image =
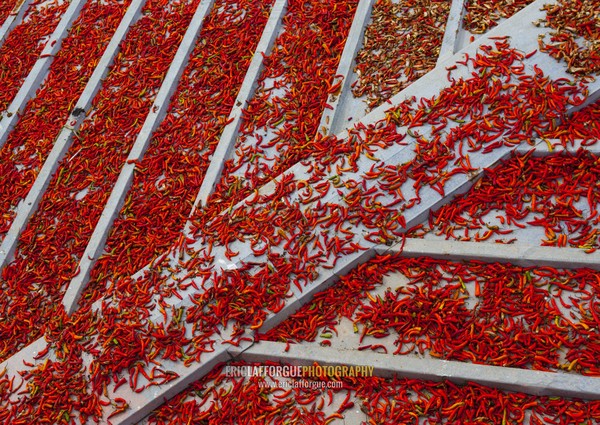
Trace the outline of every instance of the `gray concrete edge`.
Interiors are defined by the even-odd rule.
[[[325,108],[322,114],[319,126],[319,131],[326,135],[330,134],[331,130],[341,127],[344,123],[339,123],[340,118],[339,112],[347,97],[352,95],[350,92],[350,82],[356,55],[363,43],[363,38],[367,23],[370,18],[373,5],[375,0],[360,0],[356,10],[355,15],[340,60],[335,76],[342,76],[343,78],[338,95],[330,94],[327,104],[333,109]]]
[[[490,242],[479,242],[442,240],[436,241],[411,238],[406,238],[404,244],[400,243],[392,247],[376,247],[377,254],[399,254],[407,258],[428,257],[446,260],[467,261],[476,260],[486,262],[509,262],[515,265],[525,267],[546,266],[566,269],[585,268],[600,270],[600,252],[586,253],[583,249],[563,247],[565,248],[517,244],[501,244]]]
[[[24,17],[26,12],[33,0],[24,0],[21,4],[17,6],[17,10],[13,9],[7,17],[0,28],[0,47],[4,44],[5,39],[12,30],[21,23]]]
[[[589,400],[600,400],[600,378],[582,376],[574,373],[549,372],[507,367],[483,365],[453,361],[420,358],[409,356],[396,356],[366,351],[340,350],[312,345],[292,344],[287,347],[285,343],[262,341],[245,350],[232,351],[237,360],[252,362],[279,361],[293,365],[312,366],[315,362],[322,366],[351,366],[364,367],[373,366],[372,375],[388,378],[395,376],[413,379],[437,381],[448,380],[458,384],[464,384],[471,382],[503,390],[520,392],[540,396],[574,397]]]

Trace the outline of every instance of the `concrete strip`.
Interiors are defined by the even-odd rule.
[[[19,25],[22,21],[25,14],[33,0],[25,0],[16,5],[3,23],[0,27],[0,47],[2,46],[7,36],[13,28]]]
[[[322,366],[373,367],[372,372],[375,376],[389,378],[396,376],[407,378],[437,381],[448,380],[458,384],[464,384],[471,382],[503,390],[521,392],[541,396],[573,397],[590,400],[600,400],[600,378],[584,376],[572,373],[560,373],[537,371],[507,367],[481,365],[461,362],[419,358],[408,356],[395,356],[363,351],[346,351],[312,345],[292,344],[286,353],[286,344],[274,342],[261,341],[245,351],[230,350],[232,354],[237,354],[237,359],[252,362],[279,361],[293,365],[312,366],[315,362]]]
[[[522,154],[526,154],[534,149],[533,156],[546,156],[553,155],[565,152],[571,154],[576,154],[578,150],[583,149],[592,154],[596,155],[600,155],[600,142],[590,146],[583,146],[581,141],[575,141],[574,144],[565,147],[561,145],[559,140],[554,139],[546,140],[547,141],[542,140],[533,145],[524,144],[517,146],[514,153]]]
[[[271,10],[270,15],[262,34],[243,82],[241,86],[228,119],[233,119],[223,130],[217,146],[213,154],[211,162],[206,172],[190,215],[192,215],[199,205],[204,205],[213,191],[220,178],[224,164],[225,159],[229,157],[234,146],[242,120],[242,112],[253,95],[263,68],[263,54],[268,55],[279,33],[282,23],[282,18],[287,10],[287,0],[276,0]]]
[[[135,170],[135,162],[142,159],[150,143],[152,135],[166,114],[170,99],[189,60],[190,55],[195,45],[205,18],[213,6],[215,0],[202,0],[199,4],[174,57],[157,95],[131,150],[91,237],[79,263],[79,274],[72,279],[63,298],[63,304],[67,313],[71,314],[77,309],[79,299],[89,279],[90,273],[103,249],[110,230],[116,217],[121,209],[126,195],[131,185]]]
[[[20,114],[23,109],[31,98],[34,97],[36,92],[43,82],[51,65],[55,55],[60,49],[64,38],[68,35],[68,31],[76,18],[85,4],[87,0],[78,0],[71,2],[54,31],[49,38],[38,59],[31,70],[11,103],[3,114],[0,123],[0,148],[3,146],[8,136],[20,118]]]
[[[445,31],[436,66],[444,62],[455,54],[460,49],[457,41],[458,35],[462,29],[462,22],[465,10],[465,0],[452,0],[451,6],[446,24]]]
[[[39,173],[27,196],[19,205],[15,218],[0,247],[0,269],[11,261],[18,242],[19,236],[24,229],[29,219],[36,209],[52,177],[56,171],[60,162],[70,146],[73,135],[77,130],[85,118],[85,114],[81,113],[69,117],[66,124],[58,135],[53,147]],[[88,82],[74,109],[76,111],[88,109],[116,55],[118,53],[120,44],[127,34],[131,25],[140,15],[140,11],[146,0],[133,0]]]
[[[364,33],[369,19],[370,18],[374,0],[360,0],[356,10],[355,15],[341,57],[335,76],[340,76],[343,78],[338,94],[330,94],[327,104],[333,109],[326,108],[323,112],[319,126],[319,131],[326,135],[330,134],[332,130],[343,128],[347,123],[343,123],[339,113],[341,108],[337,107],[344,104],[347,98],[353,96],[350,90],[351,76],[355,62],[355,58],[363,42]]]
[[[422,257],[430,257],[438,259],[463,261],[476,260],[487,262],[509,262],[514,265],[526,267],[545,266],[568,269],[575,268],[588,268],[600,270],[600,252],[588,253],[581,249],[575,248],[559,248],[555,247],[515,244],[501,244],[485,242],[457,241],[445,240],[435,241],[411,238],[407,238],[402,249],[401,243],[389,248],[380,246],[376,250],[378,254],[397,253],[409,258]]]

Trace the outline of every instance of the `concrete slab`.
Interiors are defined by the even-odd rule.
[[[323,111],[319,127],[319,131],[324,135],[335,134],[347,126],[347,122],[343,122],[343,118],[339,114],[340,108],[347,100],[353,96],[351,92],[351,78],[353,71],[356,56],[363,42],[364,34],[374,4],[374,0],[360,0],[344,47],[336,73],[341,79],[341,85],[338,92],[330,95],[327,103],[332,109],[327,108]]]
[[[458,43],[458,36],[462,29],[462,22],[465,10],[465,0],[452,0],[452,2],[446,25],[445,32],[436,66],[444,63],[448,59],[461,49]]]
[[[213,158],[207,170],[190,214],[191,217],[199,205],[204,205],[220,179],[224,163],[221,159],[229,157],[234,147],[242,120],[242,111],[253,96],[259,78],[263,69],[263,55],[268,55],[279,33],[282,23],[281,19],[287,10],[287,0],[277,0],[273,6],[268,20],[249,67],[229,117],[230,123],[224,128],[218,144],[213,154]]]
[[[373,375],[389,378],[395,376],[407,378],[438,381],[449,380],[458,384],[473,382],[491,387],[509,391],[514,391],[543,396],[573,397],[590,400],[600,400],[600,378],[585,377],[580,375],[526,370],[514,368],[480,365],[445,360],[412,358],[407,356],[396,356],[364,351],[348,351],[314,346],[290,345],[288,351],[283,343],[262,341],[243,351],[235,353],[237,359],[252,362],[279,361],[295,365],[310,366],[316,362],[321,366],[373,367]]]

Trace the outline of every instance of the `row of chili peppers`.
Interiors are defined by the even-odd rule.
[[[0,175],[5,176],[0,181],[0,198],[2,214],[0,218],[0,237],[5,235],[14,219],[18,203],[26,197],[56,138],[83,90],[110,39],[127,8],[129,1],[100,1],[90,0],[83,7],[78,18],[74,22],[60,49],[53,60],[43,84],[36,96],[27,103],[18,121],[0,151]]]
[[[528,243],[532,239],[531,228],[542,227],[544,237],[539,243],[544,246],[575,247],[591,252],[598,248],[599,220],[597,216],[598,200],[597,196],[599,175],[598,157],[583,150],[575,154],[559,154],[551,156],[537,157],[531,154],[515,156],[486,171],[485,175],[472,189],[430,215],[428,229],[415,229],[413,236],[420,236],[431,230],[437,235],[445,235],[446,239],[471,240],[479,241],[488,240],[503,243],[519,240],[521,228],[527,229]]]
[[[186,392],[181,393],[155,411],[144,423],[156,425],[198,423],[249,424],[264,423],[282,424],[293,423],[327,424],[348,422],[350,413],[353,421],[359,420],[353,410],[363,412],[364,421],[352,423],[371,424],[459,424],[470,423],[493,424],[527,423],[536,424],[582,424],[600,420],[600,402],[532,395],[495,389],[471,382],[461,385],[447,381],[437,382],[414,379],[369,377],[328,377],[298,380],[271,376],[263,376],[232,378],[227,376],[226,367],[217,367],[204,378],[193,383]],[[228,367],[282,366],[275,362],[261,363],[231,362]]]
[[[465,11],[463,19],[463,27],[472,33],[477,34],[481,34],[496,26],[502,19],[507,19],[522,9],[534,0],[467,0],[465,7]]]
[[[349,2],[314,0],[310,2],[294,0],[288,2],[287,12],[283,19],[283,28],[274,45],[270,54],[264,57],[264,68],[258,82],[258,87],[244,111],[244,117],[233,157],[226,160],[221,179],[207,205],[196,218],[202,221],[204,217],[212,217],[240,200],[298,161],[311,155],[310,142],[317,134],[322,112],[326,107],[329,94],[337,92],[341,84],[340,77],[335,74],[354,15],[358,1],[354,0]]]
[[[83,253],[116,179],[157,92],[196,7],[198,1],[174,2],[163,0],[152,0],[145,5],[140,19],[131,28],[100,91],[94,99],[92,111],[76,136],[46,190],[37,210],[20,236],[19,243],[14,260],[2,270],[3,319],[0,330],[4,344],[3,358],[42,335],[47,321],[53,316],[68,283],[77,273],[78,262]]]
[[[451,3],[449,0],[403,0],[396,2],[389,0],[379,0],[373,6],[370,22],[365,29],[363,45],[356,57],[354,71],[357,75],[357,80],[353,83],[352,92],[355,97],[366,96],[366,102],[369,110],[380,105],[435,67],[442,43]]]
[[[6,37],[0,48],[0,79],[2,86],[0,93],[0,112],[5,112],[38,58],[45,45],[44,38],[52,34],[59,22],[62,15],[70,4],[66,1],[56,0],[38,0],[31,3],[28,8],[21,23],[14,28]]]
[[[600,2],[584,2],[572,0],[561,0],[556,4],[545,5],[546,21],[538,23],[555,30],[549,34],[549,42],[544,38],[538,39],[540,50],[546,52],[559,61],[565,61],[567,65],[567,71],[576,75],[585,76],[593,73],[600,74],[600,21],[598,17],[600,13]]]
[[[73,348],[65,348],[73,343],[72,333],[66,335],[62,331],[64,328],[63,322],[79,323],[79,326],[84,325],[86,330],[96,327],[85,321],[92,320],[90,314],[82,311],[76,314],[75,318],[68,319],[58,314],[55,315],[61,323],[57,323],[57,320],[53,320],[54,324],[49,325],[48,331],[51,336],[54,331],[62,336],[59,338],[50,338],[55,346],[55,349],[64,354],[65,358],[60,359],[63,361],[54,363],[54,366],[58,368],[65,368],[69,370],[68,375],[77,376],[80,372],[81,363],[76,355],[73,361],[70,356],[66,358],[67,354],[79,351]],[[112,329],[113,338],[104,339],[101,335],[100,340],[103,342],[113,343],[119,341],[118,345],[122,345],[125,338],[116,338],[119,334],[119,330],[112,326],[110,322],[111,312],[105,310],[103,320],[108,321],[106,329]],[[92,367],[94,372],[93,375],[97,378],[101,378],[102,373],[97,373],[97,367],[102,361],[100,358]],[[131,318],[130,324],[137,323],[143,323],[143,319],[136,314],[129,317]],[[124,299],[130,294],[136,299],[138,307],[140,304],[140,294],[133,295],[129,292],[121,294]],[[126,309],[122,309],[117,312],[119,318],[127,317],[127,313]],[[110,362],[118,368],[120,363],[114,355]],[[32,403],[41,407],[44,403],[36,399]],[[41,376],[32,375],[30,378],[34,379],[41,379]],[[88,315],[84,321],[81,317],[84,313]],[[94,406],[98,406],[98,400],[95,400]],[[93,383],[97,383],[100,379],[96,379]],[[127,348],[121,347],[122,351]],[[161,332],[158,328],[156,331]],[[68,344],[65,339],[69,340]],[[137,386],[133,385],[134,389]],[[75,365],[74,369],[71,368]]]
[[[16,0],[12,1],[5,1],[1,3],[0,4],[0,26],[2,25],[13,11],[17,5],[21,3],[20,1]]]
[[[105,245],[105,253],[96,263],[84,296],[85,302],[92,302],[103,296],[108,280],[117,281],[132,275],[170,247],[181,234],[221,133],[226,123],[269,14],[271,1],[260,2],[248,0],[224,1],[215,2],[212,11],[204,21],[197,43],[171,102],[167,115],[156,131],[144,158],[138,163],[132,186]]]
[[[475,262],[463,263],[435,260],[428,258],[408,259],[397,256],[381,256],[358,268],[333,287],[316,295],[312,303],[303,307],[289,319],[259,338],[286,342],[313,341],[320,335],[335,332],[337,323],[343,317],[354,321],[356,333],[360,333],[360,349],[404,355],[414,353],[446,359],[493,365],[549,370],[565,370],[598,376],[600,369],[593,359],[593,353],[598,347],[600,324],[595,298],[600,290],[598,272],[587,269],[559,270],[549,267],[525,268],[499,263],[486,264]],[[381,285],[385,274],[399,274],[403,276],[397,288],[388,288],[383,296],[372,297],[369,292]],[[325,340],[321,344],[330,345],[331,341]]]

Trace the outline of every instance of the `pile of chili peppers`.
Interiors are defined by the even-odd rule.
[[[21,4],[21,1],[17,0],[12,0],[14,1],[5,1],[1,3],[0,4],[0,25],[2,25],[8,17],[18,4]]]
[[[548,15],[542,25],[556,30],[550,34],[550,40],[546,41],[543,37],[539,39],[540,50],[546,52],[556,59],[566,61],[568,72],[580,76],[585,76],[596,73],[600,73],[600,17],[600,2],[585,2],[570,0],[561,0],[557,4],[545,5],[544,9]]]
[[[480,34],[484,33],[493,27],[497,25],[500,20],[508,18],[522,9],[534,0],[468,0],[465,7],[466,11],[463,20],[463,27],[467,30],[475,34]]]
[[[429,224],[432,231],[449,239],[482,241],[487,240],[503,243],[519,240],[520,229],[528,229],[527,241],[532,242],[531,228],[542,227],[544,237],[539,243],[544,246],[575,247],[591,252],[598,248],[599,220],[597,216],[599,179],[598,157],[581,149],[577,154],[562,154],[540,157],[530,154],[516,156],[487,171],[483,178],[476,183],[472,189],[430,215]]]
[[[584,108],[569,115],[569,117],[558,125],[554,130],[544,132],[540,134],[540,138],[551,139],[557,139],[561,145],[566,147],[575,146],[576,141],[580,142],[582,146],[591,146],[596,144],[600,139],[600,100]]]
[[[388,424],[439,423],[458,424],[471,423],[494,424],[523,423],[527,419],[532,424],[577,424],[600,420],[600,402],[531,395],[494,389],[474,383],[458,385],[448,381],[438,382],[402,378],[386,379],[378,377],[326,377],[304,381],[307,385],[285,386],[292,383],[284,378],[267,376],[229,378],[222,367],[217,367],[203,379],[193,383],[190,388],[156,410],[145,423],[155,425],[198,423],[227,423],[236,417],[236,423],[252,424],[259,423],[285,424],[290,423],[303,423],[318,424],[341,423],[350,410],[361,410],[364,418],[361,424]],[[267,364],[232,362],[228,366],[267,366],[279,364]]]
[[[52,0],[39,0],[31,3],[21,23],[14,28],[7,36],[0,48],[0,81],[2,85],[0,92],[0,112],[5,112],[45,46],[44,38],[52,33],[58,24],[62,15],[69,5],[68,1]]]
[[[20,237],[14,261],[3,269],[0,283],[2,302],[0,330],[3,359],[43,334],[46,323],[55,313],[67,284],[77,273],[78,262],[83,253],[116,179],[141,126],[196,7],[198,1],[174,2],[163,0],[152,0],[145,5],[140,19],[131,28],[100,91],[93,101],[93,108],[58,168],[42,198],[38,208]]]
[[[148,150],[137,166],[133,184],[105,245],[105,254],[97,261],[84,295],[85,303],[94,301],[104,295],[107,279],[117,281],[132,275],[170,247],[180,235],[187,219],[211,158],[234,102],[267,19],[271,1],[259,2],[255,0],[223,1],[217,2],[203,24],[196,47],[171,102],[167,115],[155,133]]]
[[[524,268],[506,264],[470,262],[466,264],[425,258],[407,259],[400,256],[379,256],[357,268],[331,288],[316,295],[311,303],[304,306],[279,326],[258,338],[285,342],[314,341],[320,335],[334,332],[340,319],[344,317],[355,322],[355,332],[360,334],[360,346],[356,349],[393,353],[388,337],[395,337],[393,354],[417,353],[450,360],[542,370],[566,370],[599,377],[600,369],[593,359],[600,333],[600,312],[594,300],[600,290],[600,274],[589,269],[559,270],[550,267]],[[378,287],[386,274],[402,274],[406,283],[387,290],[384,296],[373,297],[368,293]]]
[[[56,138],[78,99],[110,39],[127,8],[129,1],[101,1],[91,0],[85,4],[53,61],[43,85],[25,107],[15,127],[0,150],[0,175],[5,176],[0,181],[0,237],[4,236],[9,229],[14,217],[18,203],[25,198]]]
[[[358,1],[335,1],[313,0],[309,2],[298,0],[290,0],[288,4],[282,31],[275,42],[271,53],[264,57],[264,67],[255,94],[245,109],[239,137],[236,143],[234,156],[226,160],[221,179],[201,215],[210,217],[241,200],[301,159],[309,157],[312,152],[311,142],[319,130],[318,126],[329,95],[338,91],[341,84],[340,77],[335,74],[354,15]]]
[[[369,110],[380,105],[435,67],[443,39],[451,2],[447,0],[403,0],[396,2],[389,0],[379,0],[372,7],[371,21],[365,30],[363,46],[355,58],[356,66],[354,70],[357,75],[357,80],[353,85],[352,92],[355,97],[367,96],[366,100]]]

